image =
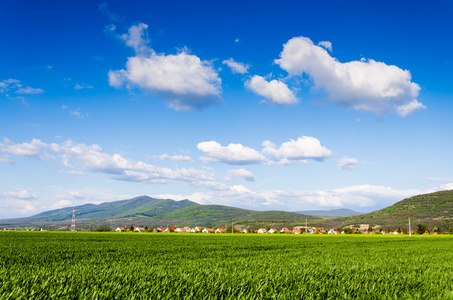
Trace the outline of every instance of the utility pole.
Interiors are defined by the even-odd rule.
[[[411,229],[410,216],[409,219],[409,237],[411,237]]]
[[[306,227],[305,230],[306,228],[305,233],[306,235],[308,232],[308,223],[306,218]]]
[[[72,220],[71,227],[71,231],[75,231],[75,203],[74,201],[73,208]]]
[[[233,235],[234,231],[234,227],[233,218],[232,220],[232,237]]]

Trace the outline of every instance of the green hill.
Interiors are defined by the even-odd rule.
[[[315,217],[291,212],[277,211],[256,211],[218,205],[199,205],[185,208],[148,220],[155,224],[172,224],[184,226],[223,226],[233,220],[236,225],[240,227],[249,227],[284,226],[290,226],[290,224],[296,224],[301,225],[306,219],[311,220],[318,219]]]
[[[354,216],[363,214],[363,213],[355,211],[349,209],[341,208],[343,209],[322,210],[316,210],[300,211],[296,211],[296,213],[298,213],[315,216],[322,218],[346,217],[350,216]]]
[[[223,226],[233,220],[238,227],[255,227],[301,225],[306,219],[311,220],[318,219],[315,217],[291,212],[275,211],[267,211],[263,212],[218,205],[202,205],[186,200],[177,201],[168,199],[156,199],[145,196],[141,196],[126,200],[102,203],[98,205],[90,204],[76,206],[76,227],[80,229],[87,229],[91,221],[92,228],[102,225],[117,226],[156,226],[163,227],[168,225],[173,226]],[[58,209],[45,212],[26,218],[7,220],[0,220],[0,227],[14,227],[43,226],[49,229],[67,229],[71,223],[72,215],[72,207]]]
[[[156,199],[146,196],[139,196],[131,199],[111,202],[102,203],[98,205],[90,204],[76,206],[76,217],[79,222],[91,219],[94,221],[130,218],[153,217],[191,206],[198,206],[197,203],[186,200],[178,201],[167,199]],[[72,216],[72,207],[71,207],[48,211],[25,219],[32,221],[56,221],[71,220]]]
[[[366,224],[377,225],[394,229],[401,228],[407,228],[409,216],[414,229],[419,224],[423,224],[431,228],[435,226],[445,230],[449,228],[453,227],[453,190],[450,190],[420,195],[405,199],[396,203],[393,205],[383,209],[362,215],[340,218],[326,219],[313,222],[315,224],[326,227],[340,227],[350,225]]]

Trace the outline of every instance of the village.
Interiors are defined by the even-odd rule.
[[[220,227],[216,228],[196,226],[197,227],[179,227],[175,226],[169,227],[138,227],[134,226],[126,227],[118,227],[114,230],[117,232],[161,232],[168,233],[172,232],[177,233],[213,233],[217,234],[230,233],[238,233],[247,234],[251,233],[264,234],[393,234],[391,235],[407,234],[408,230],[403,230],[399,228],[396,230],[380,230],[378,226],[372,227],[368,224],[361,224],[357,226],[350,225],[343,228],[333,229],[328,229],[304,226],[297,226],[290,229],[286,227],[281,228],[280,230],[275,228],[267,228],[251,229],[253,228],[238,229],[233,227],[225,228]],[[414,230],[412,233],[416,233]]]

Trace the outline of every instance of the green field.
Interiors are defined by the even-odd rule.
[[[453,236],[368,236],[361,235],[339,236],[315,235],[244,235],[182,234],[58,232],[0,232],[0,299],[113,299],[281,299],[453,299]]]

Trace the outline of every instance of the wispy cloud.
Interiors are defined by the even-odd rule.
[[[76,143],[70,140],[62,143],[54,143],[50,144],[44,143],[37,139],[33,139],[31,143],[27,143],[17,144],[5,138],[4,143],[0,143],[0,153],[25,157],[33,157],[41,159],[45,159],[58,157],[66,169],[70,171],[74,165],[84,170],[96,173],[102,173],[113,179],[125,181],[149,183],[165,183],[170,180],[183,181],[188,182],[213,180],[215,175],[211,172],[189,168],[175,169],[157,167],[147,163],[126,158],[119,154],[112,155],[105,153],[99,145],[87,145],[80,143]]]
[[[159,160],[164,160],[179,161],[188,162],[192,162],[192,160],[189,156],[183,155],[173,155],[171,156],[167,154],[164,154],[160,155],[154,155],[153,158]]]
[[[89,85],[85,83],[76,83],[74,87],[74,89],[78,90],[85,89],[93,89],[93,86]]]
[[[232,73],[244,74],[247,73],[250,66],[247,64],[242,63],[234,61],[234,59],[232,58],[227,59],[229,60],[225,60],[221,63],[227,65],[230,69]]]
[[[80,119],[85,119],[83,118],[88,117],[88,114],[87,114],[80,112],[80,109],[78,108],[74,110],[75,109],[71,109],[65,105],[64,105],[60,108],[63,110],[64,110],[68,111],[70,115]]]
[[[356,158],[352,158],[345,156],[343,158],[339,159],[338,163],[338,167],[343,170],[354,170],[357,164],[358,164],[358,160]]]

